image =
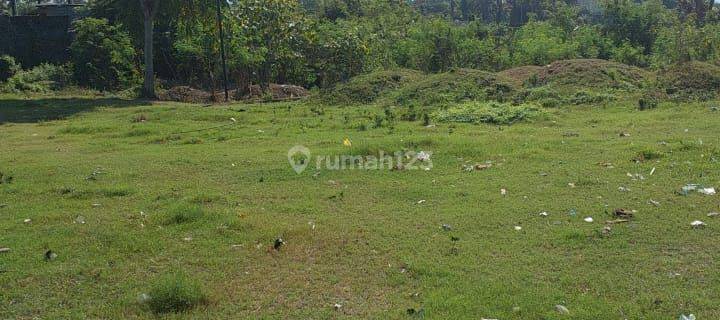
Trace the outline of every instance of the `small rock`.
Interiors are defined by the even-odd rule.
[[[566,314],[570,314],[570,312],[565,306],[561,305],[556,305],[555,308],[558,313],[568,315]]]
[[[279,250],[285,243],[285,241],[281,238],[276,238],[274,242],[273,247],[275,250]]]
[[[711,217],[715,217],[720,216],[720,213],[716,212],[710,212],[712,213],[708,213],[707,216],[713,218]]]
[[[28,224],[31,223],[32,220],[28,218],[29,219],[24,219],[23,222],[24,223]]]
[[[57,254],[51,250],[49,250],[45,252],[44,257],[45,261],[51,261],[57,258]]]

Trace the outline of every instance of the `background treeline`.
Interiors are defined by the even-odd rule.
[[[290,83],[309,87],[327,88],[361,74],[380,69],[405,68],[435,73],[457,68],[468,68],[495,71],[523,65],[546,65],[556,60],[576,58],[601,58],[641,67],[656,68],[691,60],[720,63],[720,16],[718,8],[711,0],[661,0],[640,1],[608,0],[599,1],[509,0],[234,0],[221,2],[225,26],[229,73],[234,87],[246,92],[252,83],[265,88],[271,83]],[[87,7],[86,18],[76,23],[77,39],[71,50],[73,55],[72,73],[79,84],[104,89],[119,89],[137,84],[142,66],[143,14],[138,0],[94,0]],[[155,74],[166,85],[188,85],[209,89],[220,87],[222,76],[215,0],[160,0],[155,20],[154,47]]]

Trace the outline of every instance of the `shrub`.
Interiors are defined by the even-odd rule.
[[[400,70],[379,71],[353,78],[348,83],[339,85],[331,92],[327,95],[326,99],[333,103],[370,103],[381,97],[389,92],[412,82],[416,82],[423,78],[422,73],[413,70],[399,69]]]
[[[533,117],[540,113],[536,108],[526,105],[514,105],[491,102],[490,103],[470,102],[443,110],[436,111],[433,116],[437,121],[444,122],[451,122],[470,123],[477,124],[481,123],[498,124],[510,124]]]
[[[6,81],[4,91],[13,92],[35,92],[42,93],[61,89],[70,84],[71,72],[69,66],[63,66],[47,64],[42,64],[29,70],[22,70],[18,72]]]
[[[21,70],[20,66],[13,57],[6,55],[2,55],[4,56],[0,56],[0,82],[5,82],[14,75]]]
[[[606,102],[615,100],[616,98],[614,95],[610,94],[599,93],[595,93],[587,91],[577,91],[574,95],[570,97],[569,102],[576,105],[587,104],[594,104]]]
[[[197,282],[190,279],[182,273],[175,273],[163,277],[155,282],[149,293],[148,305],[153,312],[158,313],[181,312],[191,309],[205,302],[207,299],[200,286]]]
[[[74,76],[78,84],[102,90],[111,90],[124,88],[133,84],[138,78],[134,63],[135,54],[128,33],[122,30],[120,26],[114,26],[104,19],[86,18],[75,22],[76,37],[70,47],[74,69]]]
[[[676,99],[691,100],[710,100],[716,98],[720,92],[720,67],[706,63],[695,61],[686,63],[674,65],[658,72],[658,83],[662,90],[671,97]]]

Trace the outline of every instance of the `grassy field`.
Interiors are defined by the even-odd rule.
[[[720,113],[710,108],[718,103],[662,104],[657,110],[637,111],[634,102],[617,102],[604,106],[568,106],[550,110],[532,121],[505,126],[391,121],[375,126],[377,115],[388,116],[380,106],[320,107],[308,102],[203,107],[168,103],[153,104],[107,98],[24,98],[5,95],[0,102],[0,231],[0,246],[11,250],[0,254],[0,319],[120,318],[287,319],[362,318],[389,319],[676,319],[682,314],[695,314],[698,319],[720,319],[719,220],[706,215],[720,210],[719,196],[677,193],[688,182],[720,188]],[[288,162],[288,149],[303,144],[315,155],[369,154],[407,150],[432,152],[432,170],[332,170],[311,168],[297,175]],[[155,298],[172,275],[184,276],[187,290],[203,296],[196,307],[181,312],[156,314],[145,300]],[[614,208],[637,210],[630,222],[609,225]],[[463,168],[479,163],[493,163],[489,169],[468,171]],[[693,230],[690,222],[702,219],[708,227]],[[278,236],[286,242],[278,251],[272,247]],[[566,306],[569,315],[558,313],[556,305]]]

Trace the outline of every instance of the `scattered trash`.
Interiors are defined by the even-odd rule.
[[[586,222],[591,223],[595,220],[591,217],[586,217],[584,220]]]
[[[194,239],[190,236],[183,238],[184,241],[188,241],[188,242],[193,240]]]
[[[605,222],[608,224],[612,224],[625,223],[631,221],[627,219],[617,219],[615,220],[610,220]]]
[[[680,320],[696,320],[696,318],[694,314],[687,315],[687,316],[683,314],[682,313],[679,319]]]
[[[28,218],[29,219],[24,219],[23,222],[27,224],[31,223],[32,220]]]
[[[426,200],[422,199],[424,200],[421,200],[417,201],[417,204],[422,204],[426,202]]]
[[[610,169],[614,168],[614,165],[612,163],[608,162],[601,162],[597,164],[606,168]]]
[[[352,143],[349,138],[344,138],[343,141],[343,145],[347,147],[351,147],[352,145]]]
[[[520,226],[516,226],[515,225],[514,230],[519,231],[523,230],[522,229],[522,227]]]
[[[634,214],[637,211],[633,210],[631,211],[626,209],[620,208],[614,210],[613,214],[615,217],[629,219],[627,218],[632,218]]]
[[[568,315],[566,314],[570,314],[570,312],[565,306],[561,305],[556,305],[555,308],[558,313]]]
[[[651,198],[648,202],[648,203],[653,205],[657,207],[660,206],[660,202],[656,201],[652,199]]]
[[[82,216],[78,216],[74,221],[74,223],[81,224],[85,224],[86,222],[84,217]]]
[[[430,160],[431,154],[427,152],[423,151],[421,151],[416,155],[416,159],[422,162],[424,162]]]
[[[276,238],[274,242],[273,247],[275,250],[279,250],[285,243],[285,241],[281,238]]]
[[[602,234],[605,235],[609,235],[611,231],[612,230],[610,226],[604,226],[602,230]]]
[[[505,196],[506,194],[507,196],[507,190],[503,188],[502,190],[501,188],[501,195]]]
[[[338,303],[335,303],[333,306],[333,307],[336,311],[341,309],[342,307],[342,305]]]
[[[709,195],[715,195],[716,191],[714,187],[703,187],[697,184],[687,184],[681,188],[680,194],[684,195],[688,195],[690,192],[695,191],[702,194]]]
[[[703,228],[707,225],[705,223],[699,220],[694,220],[696,221],[691,222],[691,227],[695,229]]]
[[[643,175],[639,174],[636,173],[636,174],[627,173],[626,175],[632,179],[633,181],[644,180],[645,180],[645,177]]]
[[[547,217],[549,215],[548,212],[541,212],[540,211],[539,216],[543,217]]]
[[[711,188],[702,188],[698,190],[698,192],[707,195],[715,195],[716,193],[716,192],[715,188],[709,187]]]
[[[94,203],[90,205],[92,206],[90,207],[96,208],[101,206],[102,205],[98,203]]]
[[[621,192],[630,192],[630,189],[626,187],[622,186],[621,186],[617,189]]]
[[[712,213],[708,213],[707,216],[713,218],[711,217],[715,217],[720,216],[720,213],[716,212],[710,212]]]
[[[151,298],[148,294],[144,293],[143,293],[139,295],[137,301],[142,304],[149,302],[151,299]]]
[[[655,173],[656,169],[657,168],[653,167],[649,174],[652,175]]]
[[[6,247],[0,247],[0,253],[6,253],[11,251],[11,249]]]
[[[53,250],[49,250],[45,252],[44,257],[45,261],[51,261],[57,258],[57,254],[52,251]]]
[[[236,123],[237,121],[235,118],[231,117],[230,120],[231,122]]]
[[[575,183],[571,183],[573,182],[569,183],[568,182],[568,186],[571,188],[575,188],[576,187]]]
[[[573,216],[577,215],[577,210],[573,208],[572,210],[571,208],[568,214],[571,216]]]
[[[442,224],[441,227],[444,231],[450,231],[452,230],[452,226],[447,224]]]
[[[310,221],[309,223],[308,221],[308,225],[310,225],[311,229],[311,230],[315,230],[316,226],[314,222]]]

